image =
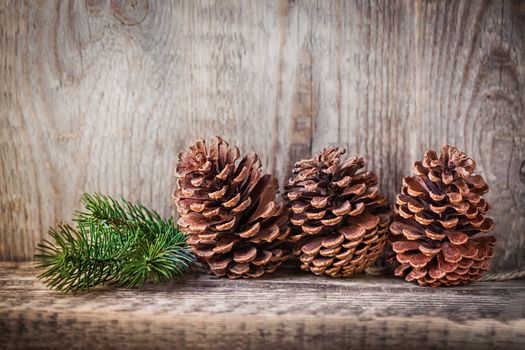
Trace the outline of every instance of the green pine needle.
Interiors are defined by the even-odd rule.
[[[98,285],[110,283],[131,288],[135,286],[142,287],[147,280],[157,283],[168,281],[186,271],[194,258],[186,241],[187,236],[176,228],[171,218],[166,220],[157,213],[148,209],[140,204],[133,204],[123,199],[119,202],[109,196],[105,196],[97,193],[92,195],[85,193],[80,200],[86,209],[74,213],[76,228],[60,223],[56,229],[50,228],[51,241],[46,240],[37,245],[39,265],[44,271],[38,277],[51,288],[66,292],[77,292],[86,291]]]

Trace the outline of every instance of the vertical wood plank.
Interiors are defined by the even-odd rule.
[[[210,1],[188,2],[139,1],[140,5],[132,9],[108,0],[45,2],[47,3],[2,2],[0,16],[2,78],[2,119],[0,201],[2,216],[0,223],[0,260],[31,259],[37,242],[46,236],[47,227],[69,217],[83,191],[98,191],[141,201],[165,215],[172,215],[170,194],[174,185],[172,170],[178,152],[189,145],[195,138],[221,135],[245,151],[255,150],[259,153],[266,171],[274,170],[272,152],[280,139],[274,137],[281,114],[275,115],[277,79],[289,80],[277,74],[278,54],[278,3],[253,1],[224,3]]]
[[[368,163],[368,167],[378,173],[382,189],[392,197],[399,187],[401,177],[409,166],[410,118],[414,103],[411,93],[414,79],[414,68],[408,63],[411,59],[415,48],[413,32],[416,23],[412,2],[392,1],[350,2],[346,1],[302,1],[297,4],[300,22],[297,27],[301,48],[292,58],[298,61],[295,85],[292,105],[294,109],[290,115],[291,126],[289,135],[291,144],[287,163],[289,168],[298,159],[310,156],[329,146],[338,145],[347,147],[349,156],[363,156]]]
[[[165,215],[171,215],[172,168],[178,153],[196,138],[220,134],[245,151],[255,150],[260,154],[264,168],[284,182],[294,162],[333,144],[347,147],[349,155],[364,156],[370,169],[378,172],[381,188],[393,199],[402,177],[410,172],[412,163],[428,148],[439,148],[444,142],[458,146],[478,160],[479,169],[493,187],[490,196],[500,241],[495,268],[506,269],[525,265],[525,160],[525,7],[521,1],[358,1],[331,0],[271,1],[138,1],[134,7],[117,0],[80,0],[64,2],[0,2],[0,215],[0,260],[32,259],[34,245],[45,236],[47,227],[70,215],[83,191],[98,191],[140,200]]]
[[[525,158],[525,67],[525,8],[520,1],[498,1],[492,2],[472,1],[428,2],[420,1],[417,7],[417,30],[418,42],[416,62],[416,117],[420,121],[412,132],[418,139],[417,146],[421,151],[417,158],[422,158],[424,149],[440,149],[441,145],[447,143],[455,145],[466,152],[477,161],[479,173],[483,174],[491,187],[488,198],[493,207],[492,214],[496,223],[496,235],[499,241],[493,267],[497,269],[507,269],[525,265],[525,183],[520,177],[520,169]]]

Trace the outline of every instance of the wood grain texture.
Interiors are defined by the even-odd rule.
[[[520,179],[520,169],[525,159],[525,5],[523,1],[453,2],[419,2],[417,12],[421,14],[417,21],[417,31],[420,35],[416,52],[415,115],[419,117],[416,125],[417,137],[415,149],[437,148],[445,142],[459,147],[477,160],[478,170],[492,187],[487,198],[493,207],[492,213],[496,224],[496,232],[499,242],[496,247],[497,258],[493,265],[501,269],[511,267],[525,266],[525,182]]]
[[[141,201],[165,215],[172,214],[170,195],[175,183],[172,174],[176,154],[198,137],[221,135],[245,151],[255,150],[261,155],[264,169],[284,181],[294,162],[332,144],[347,147],[349,155],[363,155],[371,169],[378,173],[383,190],[393,199],[403,177],[428,148],[438,149],[444,143],[454,144],[473,156],[492,188],[490,195],[499,243],[493,266],[497,271],[525,266],[525,2],[504,0],[485,1],[340,1],[152,1],[93,0],[32,2],[0,0],[0,174],[0,260],[31,260],[35,244],[46,236],[47,227],[70,215],[83,191],[99,191]]]
[[[321,278],[306,273],[281,271],[259,280],[236,280],[220,279],[204,275],[189,275],[169,285],[146,287],[142,290],[98,290],[85,294],[70,296],[49,290],[35,279],[36,272],[29,264],[0,263],[0,333],[2,337],[2,348],[87,348],[92,349],[145,348],[209,349],[212,343],[215,349],[250,348],[333,349],[366,347],[372,349],[396,348],[411,349],[434,348],[460,349],[521,348],[525,345],[525,280],[502,283],[483,282],[464,287],[441,289],[423,288],[395,279],[361,277],[348,280]]]

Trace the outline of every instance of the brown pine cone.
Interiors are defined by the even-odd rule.
[[[229,146],[223,139],[215,137],[208,148],[203,140],[199,140],[186,151],[180,153],[176,170],[179,175],[177,182],[178,188],[173,195],[180,219],[178,223],[182,230],[191,234],[188,242],[193,248],[196,256],[208,265],[210,271],[219,276],[226,275],[231,278],[247,277],[254,278],[268,272],[272,272],[291,254],[286,246],[289,229],[283,205],[274,201],[278,190],[278,182],[272,175],[261,175],[261,165],[258,155],[252,152],[246,155],[239,163],[239,148]]]
[[[394,273],[398,276],[405,276],[406,281],[416,281],[421,285],[429,285],[433,287],[466,284],[480,278],[489,268],[489,261],[494,255],[495,238],[491,236],[480,236],[479,233],[493,231],[493,220],[484,216],[491,208],[482,195],[488,192],[488,187],[482,176],[474,174],[476,163],[457,148],[445,145],[439,157],[434,151],[426,152],[423,162],[416,161],[413,170],[414,176],[404,177],[401,192],[396,198],[395,209],[396,215],[391,226],[393,249],[396,253],[396,259],[400,264]]]
[[[290,238],[295,244],[293,252],[302,263],[301,268],[312,272],[317,275],[325,274],[334,277],[348,277],[369,267],[381,255],[387,240],[388,227],[391,214],[386,197],[378,189],[376,176],[373,172],[359,170],[365,166],[362,158],[341,160],[341,155],[345,153],[345,149],[332,147],[325,150],[314,158],[297,162],[294,167],[292,176],[285,187],[285,198],[291,211],[292,234]]]

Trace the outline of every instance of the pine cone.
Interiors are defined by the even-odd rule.
[[[413,176],[404,177],[401,192],[396,198],[395,209],[396,215],[391,227],[393,249],[400,264],[394,273],[398,276],[404,276],[407,281],[416,281],[421,285],[429,285],[433,287],[466,284],[481,277],[489,268],[489,261],[494,255],[495,238],[491,236],[478,236],[479,233],[492,231],[494,226],[492,219],[483,217],[491,208],[482,195],[488,192],[488,187],[482,176],[474,174],[476,163],[457,148],[445,145],[439,157],[434,151],[427,151],[423,161],[414,162]]]
[[[180,218],[178,222],[180,227],[191,235],[188,241],[198,258],[207,264],[211,272],[219,276],[226,275],[231,278],[248,277],[253,278],[261,276],[264,272],[273,272],[289,255],[290,251],[286,247],[287,237],[290,231],[283,205],[275,201],[275,196],[278,190],[278,182],[272,175],[261,175],[261,164],[258,156],[254,152],[247,154],[239,163],[239,150],[235,147],[231,147],[223,139],[215,137],[208,148],[203,140],[199,140],[186,151],[180,153],[176,170],[179,175],[178,188],[173,195]]]
[[[372,265],[381,254],[386,243],[388,227],[391,214],[386,197],[381,194],[377,186],[377,176],[372,172],[359,170],[365,166],[362,158],[347,159],[341,162],[341,155],[345,153],[345,149],[332,147],[325,150],[314,158],[297,162],[294,167],[292,176],[285,187],[285,198],[292,213],[291,222],[293,226],[290,240],[295,243],[293,254],[298,256],[303,270],[308,270],[317,275],[325,274],[334,277],[348,277]]]

